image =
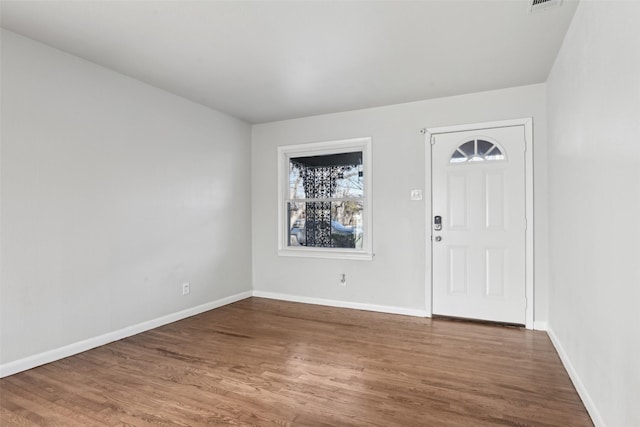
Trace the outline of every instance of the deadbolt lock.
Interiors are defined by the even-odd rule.
[[[440,216],[435,216],[434,219],[434,229],[435,231],[439,231],[442,230],[442,217]]]

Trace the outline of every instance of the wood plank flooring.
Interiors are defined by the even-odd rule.
[[[208,425],[323,426],[593,426],[588,415],[545,332],[455,321],[418,318],[251,298],[0,380],[0,426],[204,426]]]

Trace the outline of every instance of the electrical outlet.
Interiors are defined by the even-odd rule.
[[[346,287],[347,285],[346,276],[347,275],[343,273],[340,277],[340,283],[339,281],[340,286]]]
[[[190,292],[190,283],[188,282],[186,282],[182,284],[182,294],[183,296],[189,294]]]

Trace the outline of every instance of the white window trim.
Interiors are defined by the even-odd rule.
[[[372,245],[371,163],[371,137],[362,137],[350,139],[282,146],[278,146],[278,255],[283,256],[320,258],[360,260],[373,260]],[[288,220],[285,216],[285,204],[288,199],[289,185],[289,160],[293,157],[300,157],[336,154],[361,150],[363,158],[364,195],[363,200],[364,207],[363,214],[363,249],[302,247],[294,247],[288,246]]]

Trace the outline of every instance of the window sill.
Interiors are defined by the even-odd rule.
[[[334,249],[310,248],[297,249],[287,248],[287,249],[278,249],[278,255],[281,256],[293,257],[310,258],[335,259],[348,260],[354,260],[373,261],[373,253],[361,251],[338,250]]]

